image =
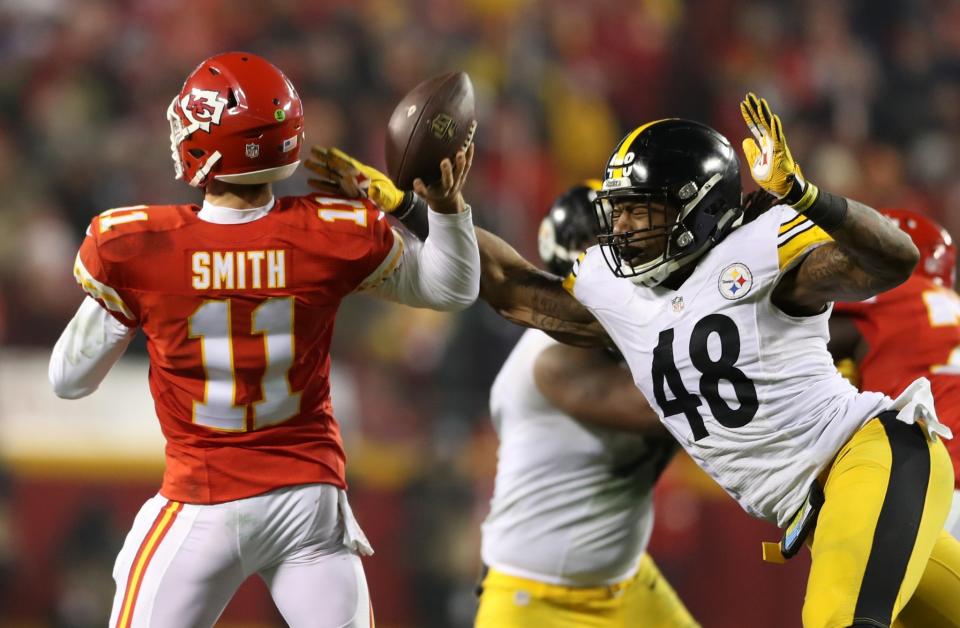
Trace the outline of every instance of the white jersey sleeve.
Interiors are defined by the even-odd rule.
[[[412,306],[451,311],[461,310],[472,304],[479,294],[480,268],[479,251],[471,211],[468,209],[462,213],[447,215],[428,210],[429,235],[424,242],[395,230],[397,259],[391,262],[391,271],[381,280],[364,282],[363,287],[367,292],[386,299]]]
[[[92,298],[84,298],[77,312],[62,333],[52,352],[48,369],[48,376],[56,396],[67,399],[76,399],[90,394],[96,390],[111,368],[120,358],[136,333],[136,329],[122,324]]]

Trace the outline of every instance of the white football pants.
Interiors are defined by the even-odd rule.
[[[359,555],[372,553],[349,508],[344,492],[328,484],[309,484],[282,488],[254,497],[213,505],[183,504],[158,495],[148,500],[139,512],[119,554],[112,574],[117,584],[110,623],[111,628],[174,628],[211,627],[242,582],[256,572],[265,582],[286,623],[295,628],[371,628],[372,622],[368,589]]]

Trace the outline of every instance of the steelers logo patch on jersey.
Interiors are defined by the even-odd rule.
[[[736,300],[745,297],[750,291],[753,286],[753,277],[752,273],[748,267],[741,263],[735,263],[728,266],[722,271],[719,281],[719,290],[722,296],[729,300]]]

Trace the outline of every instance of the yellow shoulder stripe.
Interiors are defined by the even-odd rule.
[[[781,272],[788,270],[813,249],[823,244],[832,242],[833,238],[821,228],[815,225],[805,228],[779,244],[778,249],[779,264]]]
[[[573,296],[575,296],[574,291],[575,282],[576,282],[580,267],[585,257],[586,253],[584,252],[579,255],[567,277],[564,280],[562,284],[565,290]]]
[[[800,213],[796,218],[787,222],[782,224],[779,230],[779,235],[782,235],[791,229],[795,227],[806,220],[807,220],[805,216]]]

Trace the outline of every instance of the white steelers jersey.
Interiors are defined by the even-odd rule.
[[[491,392],[491,413],[500,441],[495,488],[490,512],[482,527],[482,558],[486,565],[507,574],[563,586],[599,586],[621,581],[633,575],[649,540],[653,522],[651,491],[655,478],[670,452],[662,445],[648,448],[642,436],[587,425],[577,421],[551,405],[539,392],[533,378],[536,356],[556,342],[539,330],[526,331],[497,376]]]
[[[780,276],[813,249],[831,240],[828,234],[787,206],[777,206],[746,225],[738,227],[699,261],[694,272],[677,291],[662,287],[646,288],[612,275],[598,246],[591,248],[575,267],[564,286],[596,316],[626,358],[636,382],[672,434],[698,464],[750,513],[784,527],[803,501],[811,483],[858,428],[894,402],[879,393],[860,393],[839,374],[827,349],[829,310],[817,316],[798,318],[787,315],[771,303],[771,293]]]

